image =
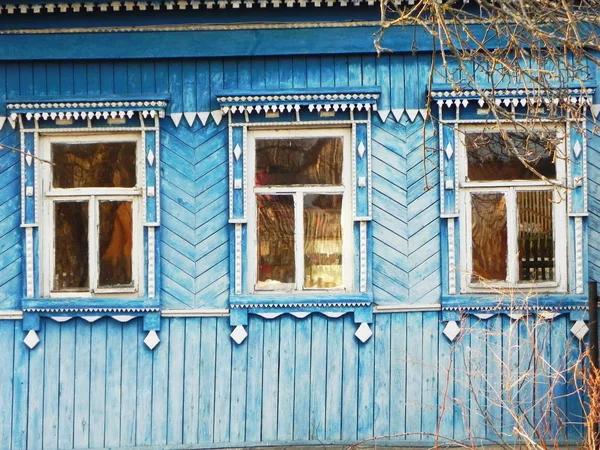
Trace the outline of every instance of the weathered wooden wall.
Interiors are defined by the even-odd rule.
[[[578,341],[567,332],[571,325],[566,315],[534,327],[532,321],[515,321],[500,315],[483,322],[474,318],[464,325],[472,330],[454,345],[441,334],[443,326],[437,312],[381,314],[375,316],[374,337],[363,345],[353,336],[356,327],[350,316],[331,320],[317,314],[301,321],[288,316],[273,320],[251,317],[247,341],[236,346],[229,336],[231,329],[226,318],[180,318],[163,320],[160,345],[152,352],[145,347],[139,319],[123,324],[107,318],[92,324],[77,318],[63,324],[44,320],[40,334],[43,343],[30,352],[22,343],[21,321],[0,320],[0,339],[3,349],[0,359],[0,449],[53,449],[193,445],[211,447],[280,442],[351,442],[375,436],[395,435],[394,439],[405,442],[431,441],[439,423],[439,434],[447,438],[497,441],[501,432],[510,440],[516,416],[529,418],[546,437],[555,432],[559,439],[580,439],[581,427],[566,421],[578,421],[579,398],[568,395],[570,380],[550,384],[541,356],[558,370],[579,353]],[[555,395],[558,415],[544,414],[539,403],[549,389]],[[501,411],[500,401],[513,402],[520,404]],[[542,349],[541,355],[531,352],[536,338]]]

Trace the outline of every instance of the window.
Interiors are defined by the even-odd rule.
[[[286,130],[251,130],[248,134],[249,162],[248,210],[249,238],[248,284],[250,292],[279,291],[352,290],[353,239],[351,214],[350,149],[351,136],[348,129],[290,129]]]
[[[567,207],[567,195],[565,187],[566,167],[564,132],[557,127],[540,127],[535,134],[512,127],[501,128],[466,126],[459,130],[459,187],[461,243],[461,253],[464,257],[461,266],[463,292],[477,292],[503,287],[512,287],[566,292],[567,288]]]
[[[42,157],[53,163],[41,165],[42,203],[41,251],[43,260],[41,283],[43,296],[71,297],[109,296],[116,293],[136,296],[141,290],[141,272],[143,268],[141,220],[139,212],[141,206],[140,169],[141,160],[139,136],[134,134],[116,135],[51,135],[40,137]]]

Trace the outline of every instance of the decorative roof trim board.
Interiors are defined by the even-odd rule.
[[[121,308],[115,307],[108,307],[104,308],[100,307],[96,308],[57,308],[50,307],[46,308],[24,308],[23,312],[29,313],[33,312],[38,313],[51,313],[55,314],[60,313],[110,313],[130,313],[153,312],[160,312],[160,308],[156,307],[139,308],[135,307],[128,308],[126,307]]]
[[[276,8],[283,7],[305,7],[309,6],[318,7],[324,6],[328,7],[339,6],[374,6],[377,2],[372,0],[253,0],[140,0],[138,1],[97,1],[50,3],[39,3],[27,4],[19,3],[0,5],[0,14],[23,14],[93,12],[124,11],[142,11],[150,9],[157,10],[163,8],[167,10],[174,10],[198,9],[202,6],[207,9],[239,9],[243,6],[247,8],[265,8],[269,6]],[[396,4],[406,3],[411,4],[414,0],[395,0]]]
[[[592,97],[595,92],[595,87],[559,87],[546,89],[521,87],[509,88],[495,88],[469,89],[435,88],[430,91],[431,98],[441,106],[452,107],[466,107],[475,100],[480,107],[493,102],[499,106],[525,106],[529,104],[555,104],[564,103],[592,105]]]
[[[371,305],[371,302],[314,302],[316,303],[308,302],[302,302],[285,304],[273,302],[271,303],[258,303],[236,304],[231,304],[231,309],[245,309],[268,308],[336,308],[359,307],[366,307]]]
[[[6,109],[10,117],[15,118],[17,114],[22,114],[29,120],[33,119],[40,120],[71,119],[88,119],[131,118],[139,111],[143,117],[164,117],[168,102],[164,100],[124,100],[108,100],[96,101],[92,100],[78,101],[65,100],[61,101],[32,101],[20,100],[6,103]]]

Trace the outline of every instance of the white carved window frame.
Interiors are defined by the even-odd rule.
[[[516,129],[512,124],[491,127],[484,124],[466,124],[458,126],[456,138],[457,148],[456,161],[458,173],[457,193],[459,206],[460,242],[460,259],[461,293],[476,293],[495,292],[499,289],[515,288],[540,292],[555,292],[566,293],[568,289],[568,255],[567,244],[568,228],[566,174],[566,137],[564,124],[547,124],[539,127],[540,132],[555,131],[559,142],[556,148],[556,178],[554,183],[540,179],[505,181],[469,181],[467,177],[468,163],[467,159],[466,136],[471,133],[489,133],[498,132],[502,129],[509,131]],[[518,191],[551,191],[553,195],[552,215],[555,263],[555,282],[518,282],[519,258],[517,246],[518,218],[516,195]],[[471,197],[473,193],[498,193],[505,196],[507,220],[507,281],[490,281],[475,283],[471,282],[472,269],[472,238]]]
[[[143,174],[145,161],[140,133],[66,134],[41,134],[38,138],[41,159],[48,161],[52,161],[51,146],[56,143],[83,143],[134,142],[136,146],[136,186],[129,188],[82,188],[58,189],[52,187],[52,165],[42,164],[40,170],[40,197],[41,201],[40,248],[41,275],[40,280],[41,296],[53,298],[77,298],[111,296],[117,295],[122,298],[139,296],[144,289],[143,220],[141,211]],[[70,292],[66,291],[54,291],[52,286],[55,272],[54,262],[55,258],[54,239],[54,206],[58,201],[68,201],[87,200],[89,221],[88,235],[89,255],[89,291]],[[132,286],[103,288],[98,287],[98,268],[99,256],[98,252],[99,220],[98,204],[100,200],[131,201],[132,207]]]
[[[247,288],[249,293],[260,294],[273,293],[273,291],[256,290],[255,285],[257,278],[257,227],[256,194],[290,194],[294,196],[294,207],[296,216],[294,233],[295,247],[296,288],[290,291],[309,295],[319,291],[334,294],[341,291],[353,291],[354,281],[354,269],[353,260],[354,256],[353,223],[351,211],[352,194],[351,189],[352,185],[350,168],[351,162],[351,150],[352,136],[350,127],[333,128],[329,127],[325,128],[312,127],[308,128],[264,127],[266,128],[250,128],[247,133],[248,161],[247,177],[248,233],[248,265]],[[342,186],[304,186],[300,185],[280,186],[255,186],[255,142],[257,138],[263,139],[274,138],[326,138],[329,137],[342,137],[343,143]],[[343,246],[342,244],[343,289],[302,289],[304,262],[303,240],[302,205],[303,194],[307,193],[328,194],[343,194],[341,219]]]

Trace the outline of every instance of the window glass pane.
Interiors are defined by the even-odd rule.
[[[64,143],[52,144],[53,178],[53,188],[102,187],[134,187],[136,183],[135,161],[136,153],[136,142],[102,142],[100,143]]]
[[[555,152],[556,140],[551,140],[547,134],[541,133],[536,136],[529,134],[512,132],[514,133],[506,133],[506,142],[501,133],[470,133],[466,135],[466,140],[468,167],[468,179],[472,181],[521,180],[539,179],[539,176],[527,167],[528,165],[540,174],[550,179],[556,178]]]
[[[258,272],[257,289],[273,290],[280,289],[293,289],[295,285],[295,262],[294,239],[295,222],[294,215],[294,201],[292,195],[257,195],[257,211],[258,223],[257,227],[258,261]]]
[[[132,242],[133,238],[132,223],[132,201],[99,201],[99,276],[98,285],[102,287],[115,286],[125,286],[132,285]]]
[[[343,286],[342,269],[342,230],[341,223],[342,195],[304,195],[304,257],[305,271],[304,288],[338,288]]]
[[[78,202],[55,202],[54,206],[55,218],[55,262],[54,291],[76,291],[87,290],[89,283],[89,271],[88,258],[89,254],[88,237],[88,201]]]
[[[256,185],[342,185],[343,138],[297,138],[275,139],[256,139]]]
[[[504,195],[499,193],[479,193],[471,195],[472,211],[472,267],[473,273],[471,277],[472,282],[506,280],[507,270],[507,229],[506,204]]]
[[[519,251],[519,281],[555,281],[555,266],[553,232],[552,213],[552,191],[529,191],[527,192],[517,192],[517,201],[519,217],[518,247]]]

